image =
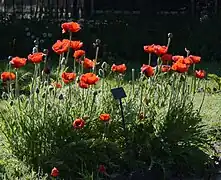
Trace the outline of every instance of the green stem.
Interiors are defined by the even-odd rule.
[[[67,65],[70,52],[70,46],[69,44],[67,55],[65,61],[65,68]],[[69,39],[71,44],[72,38],[72,32],[69,33]]]
[[[191,89],[194,96],[195,93],[196,79],[194,72],[195,74],[195,64],[193,64],[193,75],[191,85]]]
[[[74,68],[73,66],[74,70],[74,73],[76,73],[76,59],[74,59]]]
[[[61,64],[62,59],[64,55],[63,52],[59,57],[59,62],[57,72],[57,83],[58,81],[60,76]]]
[[[135,82],[135,69],[132,69],[132,92],[134,97],[134,88],[135,84],[134,86]]]
[[[152,64],[151,63],[151,53],[149,53],[149,58],[148,65]]]
[[[205,84],[203,96],[202,101],[199,108],[198,112],[200,113],[201,110],[205,99],[206,91],[207,85],[207,81]]]
[[[95,65],[93,69],[93,71],[96,75],[96,66],[98,59],[99,50],[99,46],[96,47],[95,61]]]
[[[142,113],[141,112],[142,106],[143,100],[142,102],[143,96],[144,86],[142,82],[142,84],[141,87],[142,85],[141,89],[140,100],[139,113],[138,114]]]
[[[16,100],[18,98],[19,94],[18,80],[18,69],[16,67],[16,76],[15,89],[15,94]]]
[[[43,114],[43,118],[44,120],[46,116],[47,104],[48,90],[48,88],[49,78],[47,74],[47,84],[45,94],[44,108]]]
[[[34,73],[32,81],[31,89],[30,96],[32,100],[31,101],[32,107],[34,110],[34,99],[35,87],[35,83],[37,76],[37,66],[35,63],[34,68],[35,66],[34,71]]]

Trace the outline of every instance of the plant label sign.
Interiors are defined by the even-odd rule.
[[[115,100],[116,99],[121,99],[126,97],[126,94],[123,88],[121,87],[117,88],[115,88],[111,89],[112,94]]]

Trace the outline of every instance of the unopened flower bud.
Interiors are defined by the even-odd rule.
[[[9,56],[8,59],[9,61],[12,60],[12,56]]]
[[[100,39],[96,39],[95,43],[98,45],[102,42],[101,41]]]
[[[13,101],[11,101],[10,104],[10,106],[13,106]]]
[[[37,45],[39,44],[39,42],[36,38],[36,40],[34,40],[34,44]]]
[[[38,52],[38,48],[37,47],[33,47],[32,53],[37,53]]]
[[[44,73],[46,74],[50,74],[50,69],[47,67],[46,66],[43,70]]]
[[[64,98],[63,94],[60,94],[59,96],[59,100],[63,100]]]
[[[40,91],[38,87],[36,90],[37,95],[38,94],[39,94]]]
[[[171,38],[169,39],[173,38],[173,34],[172,33],[168,33],[168,38]]]
[[[44,49],[43,52],[44,54],[48,55],[48,49]]]

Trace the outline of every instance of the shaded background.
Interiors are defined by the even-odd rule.
[[[219,20],[220,14],[220,0],[178,0],[169,0],[165,1],[161,0],[120,0],[48,0],[0,0],[0,37],[1,41],[0,46],[0,59],[4,60],[9,56],[25,56],[32,51],[33,41],[37,39],[42,49],[47,48],[51,53],[51,45],[58,39],[66,38],[66,36],[61,34],[60,23],[67,21],[79,21],[83,27],[83,31],[76,35],[75,39],[81,39],[85,43],[84,47],[88,52],[88,57],[93,58],[94,54],[92,44],[98,37],[102,42],[102,51],[99,55],[105,60],[119,62],[142,63],[146,61],[147,56],[143,51],[143,45],[155,43],[165,45],[167,42],[167,34],[172,32],[174,36],[170,50],[171,53],[185,55],[184,47],[187,47],[194,54],[201,55],[204,62],[208,62],[206,66],[212,66],[217,73],[221,71],[215,64],[219,63],[221,58],[221,30],[221,24]]]

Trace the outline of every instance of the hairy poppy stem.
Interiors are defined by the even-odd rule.
[[[70,32],[69,35],[70,44],[69,45],[68,50],[65,61],[65,68],[67,65],[70,52],[70,46],[72,39],[72,32]]]
[[[56,79],[57,77],[57,82],[58,82],[60,75],[61,68],[61,64],[64,54],[62,53],[59,57],[59,62],[57,72],[57,76]]]
[[[201,110],[205,100],[206,91],[207,85],[207,80],[205,84],[204,91],[202,101],[199,108],[198,112],[199,114]]]
[[[134,92],[135,80],[135,69],[132,69],[132,92],[134,96]]]
[[[151,53],[149,53],[149,58],[148,65],[152,64],[151,63]]]
[[[43,119],[45,119],[47,106],[47,102],[48,92],[48,88],[49,80],[49,76],[48,75],[46,76],[47,80],[46,83],[47,81],[46,88],[45,95],[44,108]]]
[[[125,121],[123,110],[122,99],[119,99],[120,111],[121,111],[122,123],[124,133],[125,143],[126,147],[128,147],[128,143],[127,132]]]
[[[93,70],[93,71],[96,75],[96,66],[98,59],[99,50],[99,46],[97,46],[96,49],[95,60],[95,64]]]
[[[15,97],[18,98],[19,94],[18,80],[18,70],[16,67],[16,73],[15,71],[16,75],[15,86]]]
[[[34,73],[32,81],[31,90],[30,96],[32,100],[31,99],[32,103],[31,101],[33,109],[34,109],[34,97],[35,87],[35,83],[37,76],[37,70],[38,72],[37,68],[37,64],[35,64],[34,67]]]
[[[195,94],[196,84],[196,79],[195,75],[193,75],[191,85],[192,93]],[[193,64],[193,74],[195,71],[195,64]]]
[[[9,78],[9,85],[7,81],[7,84],[8,91],[9,97],[13,98],[12,97],[12,93],[11,90],[12,92],[12,87],[11,78]],[[11,72],[11,67],[12,66],[8,65],[8,71]]]

